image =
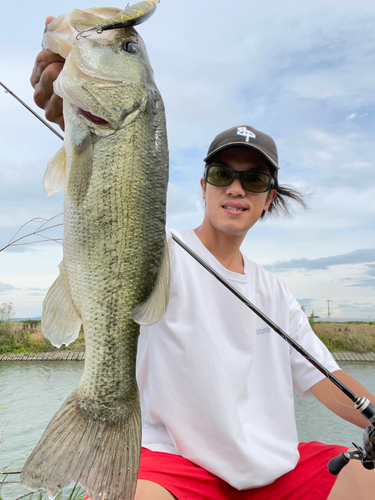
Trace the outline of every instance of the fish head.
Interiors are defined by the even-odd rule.
[[[144,41],[134,28],[128,27],[99,34],[95,33],[88,37],[82,37],[75,41],[69,54],[66,63],[55,84],[54,91],[64,99],[64,107],[69,103],[74,111],[92,131],[100,135],[119,129],[126,125],[140,110],[145,108],[149,95],[157,90],[154,82],[153,73]]]

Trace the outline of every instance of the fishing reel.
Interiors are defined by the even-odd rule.
[[[330,460],[328,464],[328,470],[332,475],[336,475],[348,464],[351,459],[360,460],[365,468],[372,471],[375,467],[375,429],[374,425],[369,425],[365,430],[362,439],[362,444],[360,447],[354,443],[352,443],[357,450],[345,452]],[[369,407],[367,413],[373,409]],[[370,420],[371,422],[374,418],[374,414]],[[358,410],[360,405],[356,404]]]

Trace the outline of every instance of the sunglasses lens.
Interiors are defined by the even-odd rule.
[[[272,178],[265,173],[254,170],[239,172],[244,189],[250,192],[261,193],[268,191],[271,186]],[[223,165],[213,165],[208,167],[206,179],[208,183],[218,187],[228,187],[236,176],[236,172],[230,168]]]
[[[235,174],[230,168],[223,166],[218,165],[216,166],[210,166],[207,173],[207,182],[215,186],[222,187],[229,186],[233,179]]]
[[[261,172],[251,171],[247,171],[242,173],[242,181],[243,185],[246,190],[251,192],[260,193],[268,191],[270,184],[270,177],[266,174]]]

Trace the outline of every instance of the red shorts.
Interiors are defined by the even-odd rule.
[[[239,491],[231,486],[221,479],[179,455],[157,452],[142,448],[138,479],[155,482],[169,491],[179,500],[326,500],[334,484],[337,477],[330,474],[327,468],[328,461],[343,452],[348,451],[347,447],[323,444],[315,441],[307,443],[300,443],[299,447],[300,459],[295,469],[282,476],[269,485],[258,488]]]

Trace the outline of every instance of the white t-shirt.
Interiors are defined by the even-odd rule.
[[[137,364],[137,378],[141,395],[143,446],[151,450],[179,454],[218,476],[239,490],[265,485],[294,468],[299,458],[293,391],[305,397],[309,396],[311,387],[325,377],[318,371],[178,245],[172,239],[167,231],[171,268],[171,285],[169,306],[163,318],[154,325],[141,328]],[[193,231],[172,231],[272,320],[332,372],[339,369],[329,352],[311,330],[306,316],[286,285],[273,275],[245,257],[244,275],[232,272],[223,267],[202,243]]]

